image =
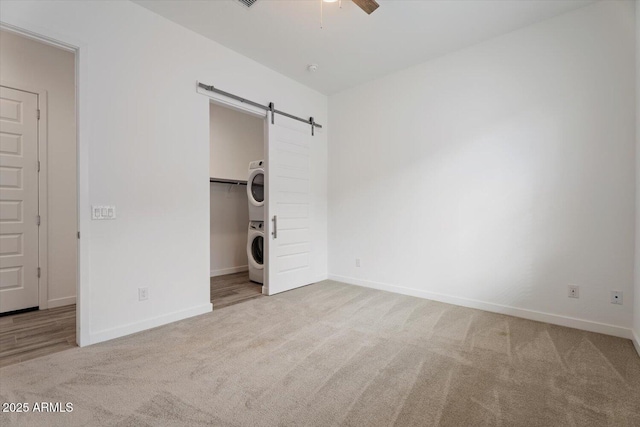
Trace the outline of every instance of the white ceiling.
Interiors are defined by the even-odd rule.
[[[328,95],[508,32],[590,4],[595,0],[378,0],[381,7],[371,15],[367,15],[349,0],[342,0],[342,10],[337,3],[324,3],[323,29],[320,28],[320,0],[258,0],[249,10],[234,0],[133,0],[142,6],[323,93]],[[307,64],[318,63],[319,69],[314,73],[307,72]]]

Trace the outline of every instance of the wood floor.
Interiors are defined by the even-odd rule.
[[[249,281],[249,277],[248,272],[242,272],[223,276],[212,277],[210,282],[211,296],[211,301],[213,304],[214,310],[239,303],[249,300],[262,297],[262,285]]]
[[[53,309],[36,311],[0,317],[0,367],[6,366],[76,347],[76,305],[69,305]],[[249,281],[248,271],[229,275],[214,277],[210,280],[211,300],[215,310],[249,300],[262,297],[262,286]]]
[[[70,305],[57,308],[30,312],[0,317],[0,367],[10,365],[42,356],[76,347],[76,305]]]

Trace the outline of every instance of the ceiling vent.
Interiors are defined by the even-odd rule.
[[[248,8],[255,4],[258,0],[237,0],[239,3],[247,7]]]

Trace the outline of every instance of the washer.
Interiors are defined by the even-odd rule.
[[[251,281],[263,284],[264,280],[264,221],[250,221],[248,232],[247,253],[249,269],[249,277]]]
[[[249,221],[264,221],[265,219],[264,203],[265,199],[265,180],[264,163],[263,159],[258,161],[254,161],[249,164],[249,174],[247,182],[247,192],[249,204]]]

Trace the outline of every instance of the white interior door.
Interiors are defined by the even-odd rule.
[[[38,306],[38,226],[37,222],[38,210],[38,95],[5,87],[0,87],[0,313]]]
[[[266,205],[266,267],[264,293],[270,295],[307,285],[313,282],[311,263],[311,215],[310,160],[311,126],[277,114],[273,124],[269,113],[267,128],[266,188],[267,192]]]

